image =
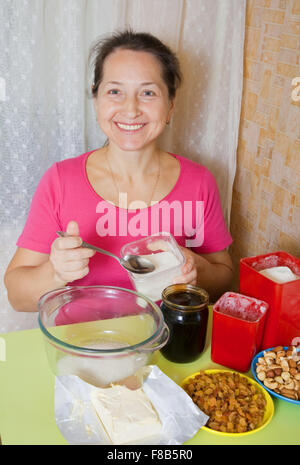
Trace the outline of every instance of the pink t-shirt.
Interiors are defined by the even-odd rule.
[[[135,210],[116,207],[102,198],[95,192],[88,179],[85,168],[87,159],[92,152],[88,152],[77,157],[64,160],[53,164],[42,177],[34,194],[25,226],[16,246],[39,252],[49,254],[52,242],[57,238],[56,231],[61,230],[65,231],[70,220],[78,222],[80,234],[83,240],[112,252],[119,256],[122,245],[161,231],[171,232],[179,244],[201,254],[213,253],[224,249],[232,243],[232,239],[226,227],[221,207],[216,181],[208,169],[179,155],[171,154],[180,162],[180,173],[176,184],[165,198],[150,207]],[[90,273],[82,279],[72,282],[71,285],[110,285],[133,289],[128,273],[113,258],[97,253],[89,260]]]

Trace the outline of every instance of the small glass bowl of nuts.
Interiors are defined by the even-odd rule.
[[[253,358],[251,366],[252,373],[257,382],[263,387],[272,395],[280,399],[296,404],[300,405],[300,348],[295,346],[277,346],[260,352]]]

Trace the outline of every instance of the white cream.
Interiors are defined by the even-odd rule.
[[[140,256],[146,258],[155,265],[155,270],[152,272],[147,274],[148,277],[152,276],[159,272],[167,270],[173,267],[178,265],[180,263],[178,258],[170,251],[166,251],[162,252],[159,252],[154,254],[142,255]]]
[[[180,261],[171,251],[166,251],[162,252],[159,252],[155,254],[141,255],[141,257],[145,257],[154,264],[155,268],[153,272],[142,275],[133,274],[135,284],[137,291],[145,295],[154,301],[160,300],[163,289],[172,284],[173,278],[181,274]]]
[[[292,281],[300,278],[300,277],[294,274],[289,267],[285,266],[276,266],[278,267],[273,267],[265,269],[259,272],[261,274],[265,276],[275,282],[280,283],[284,283]]]
[[[106,433],[109,437],[114,445],[119,445],[139,441],[160,433],[162,426],[158,415],[142,388],[135,390],[130,390],[124,386],[116,385],[106,389],[98,389],[91,392],[91,401]]]

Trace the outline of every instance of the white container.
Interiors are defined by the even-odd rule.
[[[182,274],[181,269],[185,262],[185,258],[180,249],[172,234],[165,232],[161,232],[130,243],[123,246],[121,250],[121,256],[123,257],[128,254],[133,255],[138,255],[146,258],[155,265],[155,270],[146,274],[137,274],[129,272],[130,278],[136,290],[147,297],[154,301],[158,301],[162,299],[162,290],[173,283],[173,279]]]

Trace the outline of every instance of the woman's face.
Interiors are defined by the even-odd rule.
[[[103,71],[103,79],[99,86],[97,96],[93,99],[99,125],[112,144],[116,144],[120,149],[130,151],[137,151],[154,144],[157,138],[162,132],[173,110],[173,103],[169,99],[167,86],[162,77],[161,65],[155,56],[149,53],[118,49],[106,58]]]

